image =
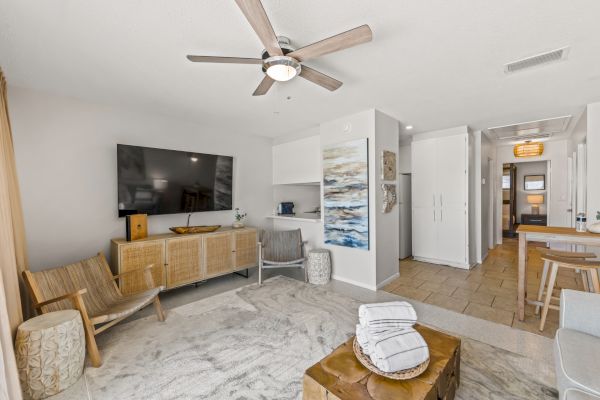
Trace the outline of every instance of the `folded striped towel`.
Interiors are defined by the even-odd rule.
[[[387,330],[414,326],[417,320],[417,314],[413,307],[410,303],[402,301],[395,301],[393,302],[366,304],[359,306],[359,321],[362,327],[368,328],[369,333],[380,333]]]
[[[371,361],[380,371],[391,373],[416,367],[429,359],[429,353],[427,344],[420,334],[412,327],[398,329],[389,331],[381,335],[376,338],[372,338],[369,344]]]
[[[380,335],[385,333],[390,330],[375,331],[374,333],[369,333],[368,328],[364,327],[357,323],[356,328],[356,336],[358,343],[366,355],[370,355],[371,352],[370,347],[370,343],[373,339],[377,339]]]

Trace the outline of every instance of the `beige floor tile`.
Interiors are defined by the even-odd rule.
[[[503,281],[502,279],[491,278],[483,276],[469,276],[466,281],[479,282],[480,284],[484,284],[488,286],[497,286],[499,287]]]
[[[517,289],[517,281],[509,280],[503,280],[500,286],[501,287],[509,289]]]
[[[509,288],[493,286],[489,286],[482,283],[477,289],[477,291],[492,294],[497,296],[512,297],[517,298],[517,292],[516,288]]]
[[[463,312],[468,305],[468,301],[461,299],[444,295],[438,293],[434,293],[425,299],[425,302],[431,304],[461,313]]]
[[[437,293],[443,294],[449,296],[453,294],[458,287],[448,285],[446,281],[441,283],[431,282],[426,282],[419,286],[419,289],[422,289]]]
[[[539,331],[539,319],[528,318],[524,321],[520,321],[515,317],[512,327],[548,337],[553,339],[558,328],[558,323],[551,321],[547,321],[544,328],[543,332]]]
[[[511,312],[474,303],[469,303],[467,307],[464,312],[464,314],[470,315],[475,317],[510,326],[512,325],[514,314],[514,312]]]
[[[477,290],[481,284],[478,282],[471,282],[466,280],[455,278],[448,278],[444,283],[449,286],[461,287],[464,288],[472,290]]]
[[[443,282],[448,279],[445,275],[438,274],[431,272],[425,271],[419,273],[414,276],[414,279],[417,279],[429,282],[439,283]]]
[[[470,302],[476,303],[484,305],[491,306],[495,296],[492,294],[476,291],[469,290],[464,288],[458,288],[451,296],[454,297],[469,301]]]
[[[494,300],[492,304],[492,308],[496,308],[507,311],[513,312],[517,312],[517,300],[516,295],[513,297],[495,296]]]
[[[423,301],[430,296],[433,292],[427,290],[410,287],[404,286],[399,286],[393,290],[392,293],[408,298],[413,299],[419,301]]]

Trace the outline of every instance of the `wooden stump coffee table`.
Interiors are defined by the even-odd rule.
[[[459,383],[460,373],[460,339],[418,324],[414,327],[423,337],[429,346],[430,356],[430,362],[426,371],[418,377],[407,380],[392,380],[375,374],[363,367],[354,355],[352,343],[354,338],[350,339],[305,372],[303,386],[303,400],[310,400],[422,400],[453,400]]]

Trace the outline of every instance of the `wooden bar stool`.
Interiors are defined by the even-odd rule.
[[[598,274],[598,269],[600,269],[600,261],[589,261],[580,259],[559,257],[555,256],[545,255],[541,258],[550,264],[551,268],[546,295],[542,311],[539,330],[543,331],[549,308],[559,310],[558,306],[550,304],[552,299],[559,299],[552,296],[555,283],[559,267],[560,268],[566,268],[584,271],[585,270],[590,274],[592,285],[592,291],[600,294],[600,282]]]
[[[555,250],[543,247],[537,247],[536,250],[541,254],[542,258],[545,256],[552,256],[573,259],[591,259],[597,257],[595,253],[587,252],[574,252]],[[542,302],[543,294],[547,282],[548,272],[550,264],[548,261],[545,261],[543,267],[537,298],[538,303],[535,309],[535,314],[539,314],[541,306],[539,304]],[[588,280],[587,274],[583,270],[581,271],[583,284],[585,291],[589,291]]]

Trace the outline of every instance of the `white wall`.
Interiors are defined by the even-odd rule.
[[[322,148],[332,145],[363,138],[368,138],[369,176],[369,250],[322,244],[331,251],[333,269],[332,278],[373,290],[387,281],[395,277],[398,272],[399,252],[399,239],[398,235],[399,217],[397,204],[389,214],[382,214],[381,167],[381,150],[398,151],[399,127],[398,121],[376,110],[372,109],[321,124],[320,128]],[[388,183],[397,183],[397,179]]]
[[[400,145],[398,153],[398,174],[412,174],[411,157],[411,145],[409,144],[407,145]]]
[[[376,253],[375,249],[377,245],[376,224],[374,216],[377,211],[376,204],[376,192],[373,184],[376,180],[376,174],[375,161],[376,157],[375,138],[375,110],[369,110],[324,123],[320,124],[321,142],[322,148],[332,145],[364,138],[368,138],[369,176],[369,223],[370,247],[368,251],[360,249],[323,244],[331,251],[332,261],[332,278],[356,285],[372,289],[376,289]]]
[[[538,194],[542,194],[544,197],[544,204],[540,204],[540,214],[547,214],[547,202],[548,198],[547,194],[547,190],[531,191],[524,191],[524,175],[542,175],[546,176],[547,172],[547,161],[541,161],[539,162],[533,162],[517,163],[516,183],[516,212],[517,222],[521,224],[521,214],[531,214],[531,206],[527,201],[527,195]],[[546,189],[548,186],[546,182]]]
[[[12,87],[9,91],[10,114],[14,137],[17,167],[22,193],[30,263],[32,271],[73,262],[101,251],[108,255],[110,238],[125,236],[125,219],[117,218],[116,143],[234,156],[234,207],[240,207],[248,212],[247,224],[254,226],[271,226],[265,216],[271,214],[273,200],[271,154],[272,140],[264,137],[234,134],[217,134],[199,125],[151,114],[143,114]],[[187,214],[149,216],[149,229],[151,234],[168,232],[168,227],[186,224]],[[233,219],[233,211],[195,213],[191,219],[191,225],[214,224],[230,225]]]
[[[596,222],[596,214],[600,209],[600,102],[589,104],[587,108],[587,135],[586,139],[587,143],[587,215],[588,222]]]
[[[501,188],[502,166],[505,163],[515,163],[551,160],[551,177],[546,176],[547,187],[550,187],[549,198],[547,200],[548,226],[570,226],[570,215],[567,211],[569,207],[568,194],[568,139],[544,142],[544,153],[539,157],[533,157],[525,159],[516,158],[513,153],[513,145],[496,147],[496,162],[495,181],[497,205],[495,210],[496,216],[496,243],[502,244],[502,210],[500,204],[502,204],[502,192]]]
[[[376,286],[380,288],[399,275],[399,206],[396,204],[389,213],[382,213],[383,196],[382,183],[396,184],[396,195],[398,191],[398,181],[396,173],[393,181],[382,181],[382,166],[381,157],[384,150],[391,151],[396,154],[396,166],[398,162],[398,154],[399,122],[393,118],[376,110],[375,117],[376,141],[375,139],[376,153],[375,163],[376,171],[376,182],[375,186],[376,196],[376,211],[372,215],[376,220],[376,233],[377,237],[376,248]]]

